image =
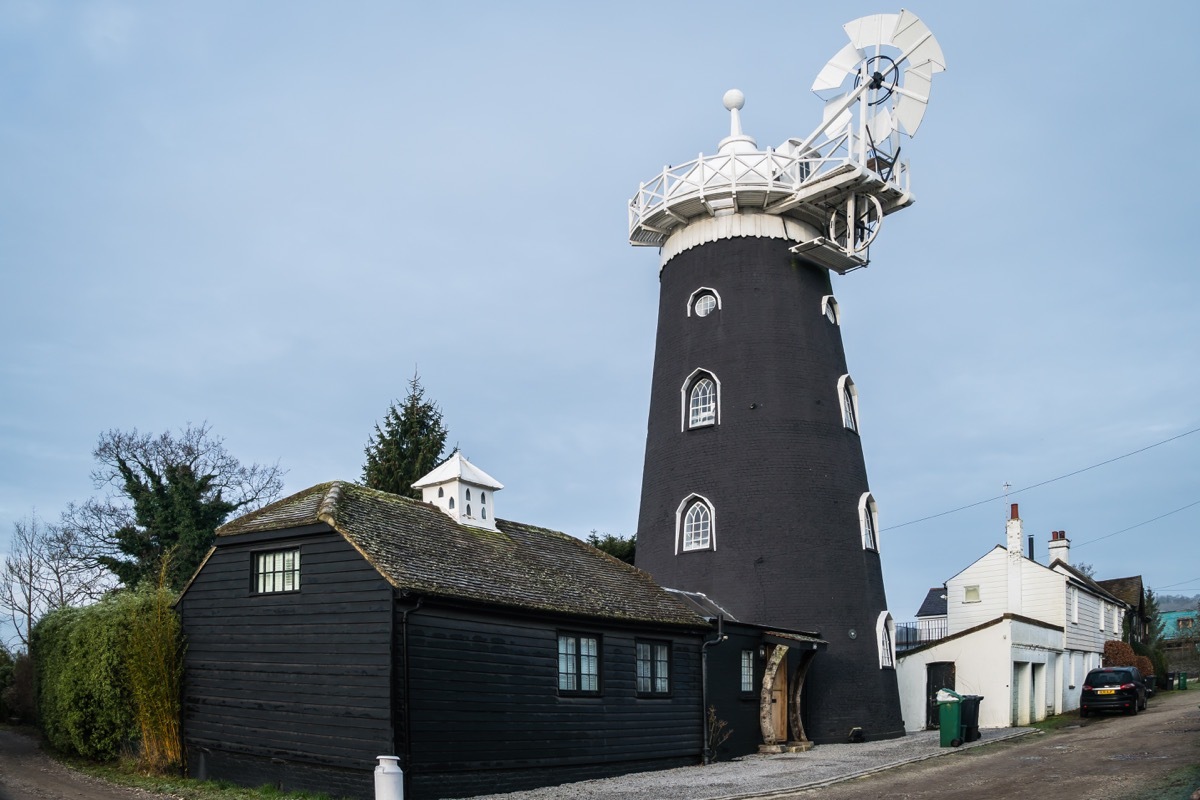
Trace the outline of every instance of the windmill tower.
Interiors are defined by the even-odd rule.
[[[900,134],[913,135],[922,119],[933,74],[945,68],[941,49],[917,16],[903,12],[861,18],[844,26],[851,41],[821,70],[812,89],[830,93],[821,124],[809,136],[763,150],[742,129],[743,94],[731,89],[723,99],[731,118],[729,133],[715,153],[666,170],[642,186],[630,203],[630,243],[660,248],[660,302],[638,532],[637,565],[666,587],[706,593],[743,621],[819,632],[829,644],[807,673],[805,729],[813,741],[842,741],[857,726],[871,739],[903,735],[894,665],[894,635],[883,586],[877,511],[864,464],[857,388],[847,368],[831,276],[867,266],[870,247],[884,217],[913,203],[907,163],[900,159]]]

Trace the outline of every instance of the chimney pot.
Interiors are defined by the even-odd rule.
[[[1018,509],[1018,503],[1012,503],[1010,511],[1010,519],[1015,520],[1019,518]]]

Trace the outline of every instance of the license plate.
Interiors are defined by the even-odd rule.
[[[1100,689],[1096,691],[1098,695],[1112,695],[1116,693],[1116,689]]]

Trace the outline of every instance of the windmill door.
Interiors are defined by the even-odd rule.
[[[926,729],[932,730],[939,728],[939,711],[936,697],[939,690],[944,689],[955,690],[955,662],[935,662],[927,664],[927,686],[926,690],[927,702],[927,712]]]
[[[776,674],[771,693],[771,716],[773,729],[778,742],[788,742],[788,719],[787,664],[785,660],[780,666]]]

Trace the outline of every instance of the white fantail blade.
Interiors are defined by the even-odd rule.
[[[847,23],[843,27],[848,35],[852,44],[859,49],[873,48],[879,45],[891,45],[893,34],[900,16],[896,14],[878,14],[860,18]]]
[[[874,115],[868,120],[867,125],[871,140],[875,145],[879,145],[883,142],[892,134],[895,129],[895,125],[892,115],[886,106],[880,106]]]
[[[902,85],[894,89],[895,100],[894,109],[894,117],[901,129],[910,137],[914,135],[922,120],[928,101],[932,80],[930,69],[931,63],[920,67],[911,67],[905,71]]]
[[[849,125],[852,119],[852,114],[849,109],[842,107],[845,96],[839,95],[826,102],[823,112],[822,123],[829,123],[832,118],[832,123],[824,126],[825,137],[832,139],[841,134]]]
[[[864,57],[863,53],[852,44],[847,44],[829,61],[819,73],[812,86],[812,91],[817,92],[840,88],[848,75],[853,74]]]
[[[914,14],[902,9],[893,38],[893,44],[904,53],[908,54],[908,62],[914,66],[919,66],[927,63],[931,65],[930,74],[945,70],[945,58],[938,43],[927,26]]]

